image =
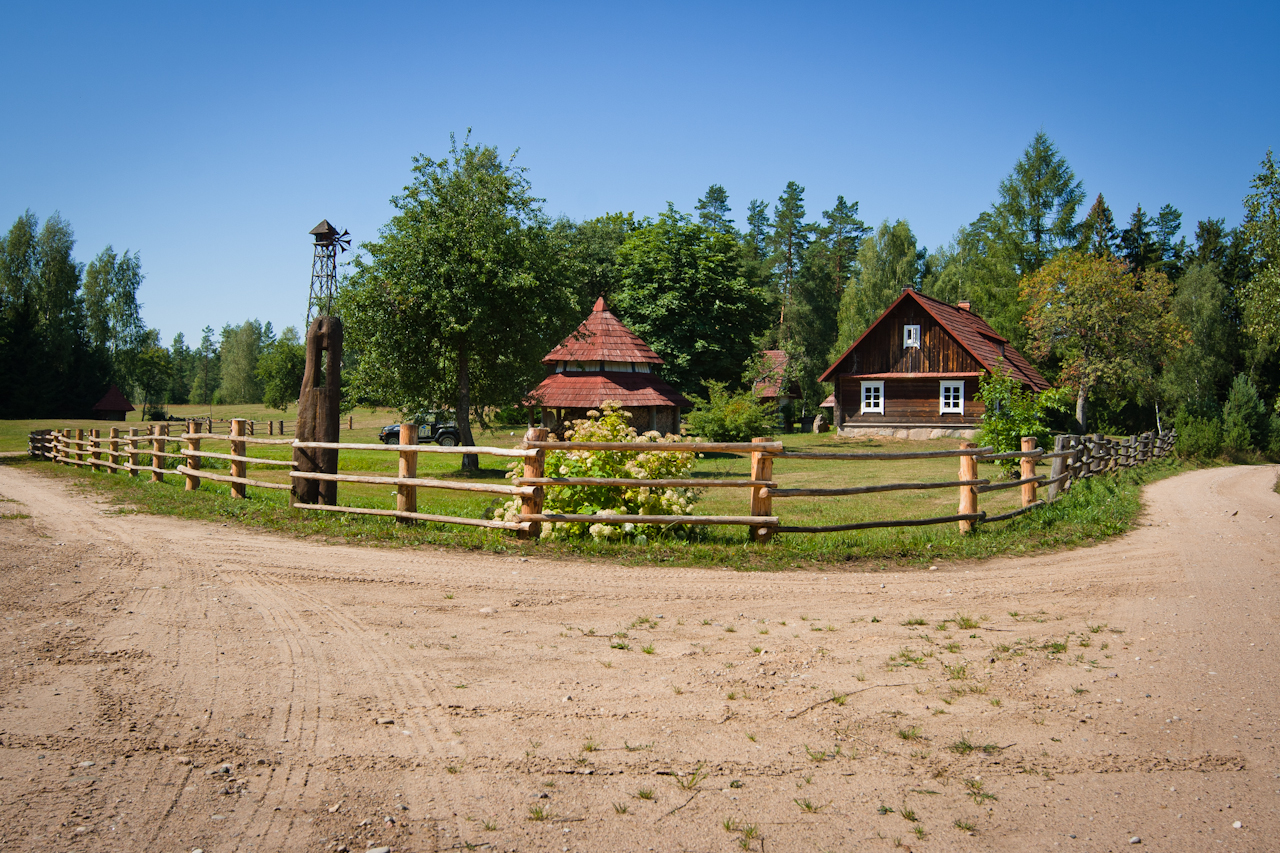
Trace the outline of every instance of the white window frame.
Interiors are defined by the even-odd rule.
[[[964,380],[941,380],[939,398],[940,414],[964,414]],[[958,406],[947,407],[947,392],[951,388],[957,392]]]
[[[903,330],[903,348],[920,348],[921,344],[921,325],[904,325]]]
[[[885,411],[884,381],[861,381],[860,403],[860,414],[870,413],[883,415]],[[875,390],[875,406],[868,407],[868,390]]]

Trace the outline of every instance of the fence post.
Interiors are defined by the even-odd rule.
[[[153,428],[152,449],[153,447],[151,482],[164,482],[164,475],[160,472],[165,466],[165,457],[156,454],[164,454],[166,447],[166,441],[162,436],[168,435],[168,424],[156,424]]]
[[[767,493],[767,487],[753,486],[750,491],[750,515],[755,516],[772,516],[772,498]],[[751,454],[751,480],[772,480],[773,456],[762,452],[754,450]],[[770,541],[774,534],[773,528],[753,524],[750,529],[749,540],[753,542],[766,543]],[[752,443],[766,443],[772,439],[765,437],[752,438]]]
[[[235,441],[234,437],[243,437],[246,432],[247,419],[233,418],[230,423],[229,435],[234,439],[230,442],[232,456],[245,456],[246,443],[242,441]],[[247,476],[247,463],[243,461],[232,460],[230,464],[231,476],[243,478]],[[230,483],[232,497],[242,499],[246,498],[246,485],[242,483]]]
[[[268,420],[268,427],[269,435],[274,435],[275,433],[274,427],[275,421],[273,420]]]
[[[958,514],[976,514],[978,503],[976,486],[959,486],[959,495]],[[976,457],[972,455],[964,455],[959,457],[960,461],[958,479],[964,481],[977,479],[977,464]],[[958,522],[959,529],[962,534],[970,533],[974,526],[974,521],[965,519]],[[966,450],[978,447],[973,442],[961,442],[960,449]]]
[[[120,443],[119,438],[120,433],[119,428],[113,427],[109,429],[108,451],[107,455],[109,462],[107,469],[110,473],[116,473],[119,469],[119,447]]]
[[[1021,474],[1021,479],[1027,479],[1036,477],[1037,458],[1033,457],[1023,457],[1020,462]],[[1036,501],[1037,483],[1022,484],[1021,491],[1022,506],[1026,507]],[[1034,451],[1037,447],[1036,437],[1021,437],[1021,451],[1026,452]]]
[[[129,431],[129,437],[128,441],[129,451],[129,469],[128,473],[130,477],[137,477],[138,473],[137,469],[139,456],[138,443],[138,438],[139,432],[138,428],[131,427]]]
[[[90,467],[92,471],[96,472],[101,469],[100,462],[101,458],[100,435],[100,430],[95,428],[90,431],[89,439],[90,443]]]
[[[284,420],[279,420],[279,434],[283,437],[285,434]]]
[[[397,484],[397,510],[404,512],[417,512],[417,486]],[[399,478],[416,478],[418,453],[401,450],[399,454],[398,473]],[[418,445],[418,430],[416,425],[411,423],[401,423],[399,433],[399,444],[403,446]],[[414,519],[396,518],[399,523],[412,523]]]
[[[199,433],[200,421],[187,421],[187,433],[193,437],[186,438],[187,450],[197,452],[200,448],[200,439],[193,436]],[[190,491],[197,490],[201,484],[198,476],[188,473],[186,477],[184,491]],[[187,468],[198,471],[200,467],[200,456],[186,455],[184,459]]]
[[[1056,455],[1066,450],[1067,436],[1060,435],[1054,437],[1053,449],[1055,456],[1051,465],[1050,479],[1056,482],[1051,482],[1047,489],[1046,500],[1050,502],[1055,501],[1061,491],[1062,482],[1056,480],[1066,472],[1066,458]]]
[[[544,448],[538,448],[534,457],[524,457],[523,478],[545,478],[545,464],[546,452]],[[534,515],[543,513],[545,493],[544,487],[538,485],[531,495],[523,496],[521,502],[521,515]],[[547,440],[549,429],[542,427],[529,427],[526,432],[521,446],[527,448],[527,443],[533,441],[539,442]],[[521,539],[537,540],[541,532],[541,522],[529,522],[528,529],[518,531],[517,536]]]
[[[349,419],[348,427],[349,431],[354,429],[353,428],[353,415],[349,415]]]
[[[80,462],[85,461],[86,457],[83,442],[85,435],[85,431],[81,427],[74,430],[74,435],[77,442],[74,446],[73,452],[66,454],[70,457],[75,459]]]

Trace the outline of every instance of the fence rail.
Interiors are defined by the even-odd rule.
[[[1112,439],[1099,434],[1055,436],[1052,453],[1036,446],[1035,438],[1023,438],[1020,451],[999,452],[965,442],[958,449],[897,452],[787,452],[779,441],[650,443],[548,441],[546,429],[533,428],[517,448],[421,446],[416,425],[402,424],[400,444],[341,443],[255,437],[251,420],[231,419],[227,435],[203,431],[209,420],[187,421],[185,432],[170,436],[168,424],[155,424],[145,433],[111,428],[105,437],[97,430],[40,430],[29,434],[30,455],[98,471],[148,472],[154,482],[171,472],[186,477],[186,490],[198,489],[202,479],[231,484],[233,496],[244,498],[248,487],[287,491],[294,486],[247,477],[249,464],[297,468],[297,461],[248,456],[249,445],[290,446],[295,452],[317,450],[392,452],[399,456],[396,476],[289,471],[290,482],[315,481],[389,486],[396,489],[396,510],[291,502],[296,509],[390,517],[402,522],[425,521],[509,530],[524,538],[538,537],[543,523],[679,525],[738,525],[747,527],[751,540],[765,542],[778,533],[819,533],[954,523],[964,532],[979,524],[1008,520],[1058,499],[1077,481],[1142,464],[1170,453],[1177,435],[1172,431]],[[742,488],[749,491],[750,511],[744,515],[551,514],[543,510],[546,488],[580,486],[616,489],[651,488]],[[750,453],[751,473],[744,479],[546,477],[547,451],[680,452]],[[773,498],[827,498],[957,488],[959,496],[957,513],[927,518],[877,520],[827,525],[785,525],[772,508]],[[773,472],[774,461],[823,460],[834,462],[895,461],[958,458],[960,472],[955,480],[872,484],[829,488],[779,488]],[[417,477],[417,460],[421,453],[474,454],[523,459],[523,473],[508,484],[459,481]],[[418,488],[516,496],[522,509],[516,521],[439,515],[418,511]],[[1021,507],[992,516],[978,508],[978,495],[1021,488]],[[1017,479],[996,482],[977,476],[977,463],[1016,460],[1020,469]],[[201,467],[202,458],[229,461],[231,474],[215,473]],[[207,441],[230,442],[230,453],[208,451],[200,446]],[[1052,464],[1048,475],[1035,470],[1043,461]],[[169,443],[185,442],[176,454],[167,450]],[[182,460],[174,468],[166,466],[169,459]]]

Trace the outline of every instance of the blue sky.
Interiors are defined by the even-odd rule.
[[[407,182],[413,154],[445,155],[452,131],[518,155],[549,214],[581,219],[619,210],[654,216],[670,201],[687,212],[711,182],[725,185],[740,226],[750,198],[776,199],[789,179],[804,185],[811,219],[843,193],[869,223],[904,218],[929,248],[946,242],[995,199],[998,185],[1037,130],[1047,131],[1092,196],[1102,191],[1122,224],[1138,203],[1152,212],[1167,202],[1182,210],[1188,237],[1201,217],[1241,218],[1241,199],[1267,148],[1280,146],[1280,69],[1271,37],[1280,21],[1280,5],[1259,3],[937,4],[523,4],[316,4],[10,4],[0,31],[0,68],[7,93],[0,111],[0,228],[29,208],[43,219],[58,210],[76,229],[78,259],[86,262],[108,244],[142,253],[144,317],[165,339],[255,317],[280,327],[303,322],[310,269],[309,229],[323,217],[367,241],[392,215],[388,200]]]

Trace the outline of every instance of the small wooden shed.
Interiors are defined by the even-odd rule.
[[[761,352],[765,374],[754,382],[752,388],[753,393],[762,400],[774,402],[779,407],[789,401],[800,399],[803,395],[799,385],[795,380],[786,381],[786,372],[790,359],[784,350],[765,350]]]
[[[110,388],[100,401],[92,408],[98,420],[125,421],[127,413],[136,410],[131,404],[116,385],[112,384]]]
[[[979,379],[1001,365],[1031,391],[1045,391],[1050,385],[1010,343],[973,312],[966,301],[954,306],[907,289],[819,379],[834,382],[834,424],[841,435],[877,434],[919,439],[973,436],[986,409],[977,388]]]
[[[630,417],[630,424],[641,432],[653,430],[666,434],[680,434],[680,408],[693,405],[686,398],[659,377],[656,371],[664,362],[649,346],[622,323],[607,307],[604,298],[599,297],[591,313],[575,332],[543,358],[548,375],[528,396],[528,403],[542,407],[542,425],[557,431],[572,420],[585,418],[589,410],[597,409],[607,401],[617,401]]]

